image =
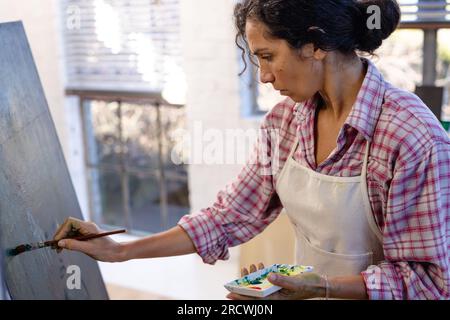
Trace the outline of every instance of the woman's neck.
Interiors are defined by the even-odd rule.
[[[340,122],[345,121],[352,108],[365,77],[366,71],[365,65],[356,54],[350,57],[345,57],[339,53],[334,53],[327,56],[325,63],[323,90],[318,91],[323,101],[323,111],[329,114],[335,121]]]

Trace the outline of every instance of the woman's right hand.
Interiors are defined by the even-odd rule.
[[[57,230],[54,236],[54,240],[60,240],[58,243],[58,253],[63,249],[78,251],[84,253],[97,260],[108,262],[117,262],[126,261],[124,245],[115,241],[109,237],[102,237],[85,241],[78,241],[70,238],[76,235],[98,234],[98,233],[102,232],[94,222],[86,222],[69,216],[65,221]]]

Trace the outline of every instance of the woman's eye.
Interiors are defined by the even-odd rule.
[[[270,61],[272,60],[272,57],[270,56],[263,56],[261,57],[263,60]]]

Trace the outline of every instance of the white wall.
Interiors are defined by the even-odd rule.
[[[0,0],[0,22],[23,21],[40,77],[54,122],[66,156],[67,156],[66,148],[67,135],[68,135],[64,111],[64,87],[62,67],[62,47],[59,40],[60,34],[59,23],[57,19],[58,15],[58,0]]]
[[[238,57],[238,52],[234,42],[235,35],[232,17],[234,0],[181,0],[182,8],[182,34],[185,68],[188,86],[187,103],[188,124],[192,132],[195,126],[201,124],[204,130],[215,129],[224,132],[228,129],[245,129],[257,128],[257,121],[242,119],[239,92],[239,80],[237,76],[239,72]],[[218,190],[237,175],[242,165],[237,164],[233,165],[216,165],[194,164],[189,167],[189,186],[191,194],[191,204],[194,211],[210,205],[214,200]],[[204,147],[209,146],[206,141]],[[238,145],[244,142],[239,140]]]

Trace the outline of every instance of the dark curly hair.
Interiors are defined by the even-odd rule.
[[[245,35],[246,23],[248,19],[254,19],[261,22],[267,27],[269,35],[273,37],[286,40],[292,48],[299,48],[308,43],[312,43],[317,48],[327,51],[337,50],[345,54],[357,51],[372,54],[396,28],[400,19],[400,8],[395,0],[364,0],[360,1],[354,0],[244,0],[235,5],[234,12],[235,24],[237,29],[236,44],[242,51],[242,56],[246,70],[245,54],[248,49],[248,45]],[[380,9],[381,17],[381,28],[368,29],[367,22],[373,12],[368,8],[374,5]]]

